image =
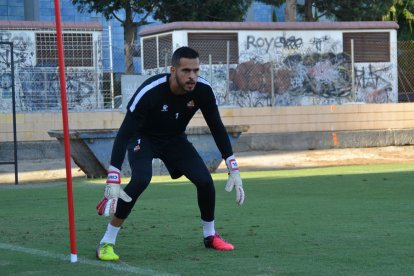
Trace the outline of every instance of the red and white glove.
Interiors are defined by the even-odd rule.
[[[121,183],[120,170],[115,167],[110,165],[108,170],[104,196],[101,201],[97,204],[96,208],[98,211],[98,215],[102,215],[109,216],[115,213],[116,211],[118,198],[120,198],[126,202],[130,202],[132,200],[124,191],[121,187]]]
[[[225,189],[227,192],[231,192],[233,189],[233,187],[235,187],[236,193],[236,201],[238,205],[242,205],[244,201],[245,197],[245,194],[243,189],[242,180],[240,176],[240,175],[237,163],[235,159],[234,155],[232,155],[225,160],[229,175],[229,177],[226,184]]]

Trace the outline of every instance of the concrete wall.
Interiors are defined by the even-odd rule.
[[[353,147],[367,147],[414,144],[414,103],[404,103],[402,104],[376,104],[324,106],[245,108],[221,108],[220,111],[225,125],[250,125],[249,130],[243,134],[235,147],[235,151],[261,150],[291,150],[318,149],[338,147],[342,148]],[[47,131],[53,129],[62,129],[62,118],[61,113],[17,113],[17,138],[19,142],[19,157],[29,159],[53,158],[59,155],[63,156],[63,149],[54,138],[49,137]],[[118,111],[108,112],[69,113],[69,129],[115,129],[119,127],[125,114]],[[13,148],[12,118],[11,114],[0,114],[0,159],[12,156]],[[190,126],[206,126],[201,113],[197,113],[191,122]]]
[[[221,108],[220,110],[224,124],[229,125],[249,125],[251,129],[245,134],[283,133],[293,132],[350,131],[373,130],[406,129],[414,128],[414,103],[401,103],[399,104],[354,104],[346,105],[287,107],[241,108]],[[51,129],[62,129],[62,115],[58,112],[51,113],[17,113],[17,141],[34,141],[55,140],[46,133]],[[102,129],[119,128],[125,114],[120,111],[104,111],[100,112],[69,112],[69,128],[74,129]],[[0,142],[13,141],[12,126],[12,114],[0,114]],[[188,126],[206,126],[204,119],[199,111]]]

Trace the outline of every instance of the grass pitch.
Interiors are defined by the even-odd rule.
[[[122,261],[115,263],[106,263],[95,260],[95,248],[102,236],[108,219],[96,215],[95,206],[102,196],[104,187],[104,180],[74,179],[75,212],[78,262],[73,264],[69,262],[69,237],[66,192],[66,182],[42,184],[0,186],[0,275],[281,275],[414,275],[414,175],[413,164],[396,165],[355,166],[258,172],[241,172],[247,197],[244,206],[238,207],[235,203],[235,194],[224,192],[226,174],[214,174],[217,198],[216,213],[216,226],[221,235],[236,246],[236,250],[231,252],[219,252],[204,248],[194,186],[184,179],[172,181],[167,177],[154,177],[153,182],[140,198],[118,237],[116,250]]]

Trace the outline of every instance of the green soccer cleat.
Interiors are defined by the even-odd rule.
[[[115,245],[108,243],[102,243],[104,244],[99,244],[96,251],[96,256],[99,260],[106,261],[117,261],[119,260],[119,256],[115,253],[113,247]]]

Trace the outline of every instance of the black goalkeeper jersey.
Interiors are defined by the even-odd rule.
[[[232,155],[232,149],[227,132],[222,122],[214,93],[209,83],[204,79],[199,77],[194,90],[183,95],[176,95],[170,90],[169,83],[170,74],[160,74],[148,78],[137,90],[132,97],[127,106],[127,112],[114,143],[111,159],[111,165],[121,169],[124,158],[128,141],[137,134],[143,134],[148,136],[155,142],[161,143],[170,141],[173,138],[184,133],[186,128],[194,114],[200,109],[219,149],[224,159]]]

